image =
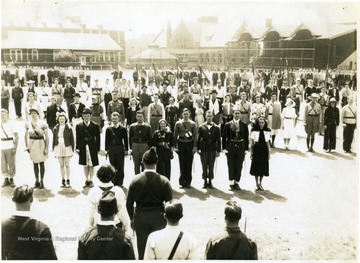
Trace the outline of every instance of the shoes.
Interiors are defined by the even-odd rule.
[[[12,189],[13,188],[16,186],[14,182],[14,180],[15,179],[11,178],[9,180],[9,185]]]
[[[95,186],[94,185],[92,181],[90,181],[88,186],[91,188]]]
[[[44,187],[44,183],[41,181],[39,184],[39,189],[43,189]]]
[[[71,188],[70,181],[71,180],[66,180],[66,184],[65,187],[67,188]]]
[[[312,148],[311,147],[310,152],[315,153],[314,149]]]
[[[39,181],[36,181],[34,187],[35,188],[39,188],[40,186],[40,185]]]
[[[5,178],[3,183],[2,187],[6,187],[10,185],[10,182],[8,178]]]
[[[186,187],[188,189],[192,188],[190,184],[187,184]]]
[[[350,150],[348,150],[344,152],[348,153],[352,153],[352,151]]]
[[[62,181],[61,187],[60,185],[61,188],[65,188],[66,186],[64,178]]]
[[[202,188],[205,189],[209,186],[208,185],[205,181]]]
[[[259,185],[259,190],[264,191],[264,187],[263,189],[262,185]]]
[[[212,189],[214,188],[211,182],[209,182],[208,185],[209,188]]]
[[[242,190],[239,185],[235,183],[234,186],[234,190],[240,191],[241,190]]]
[[[85,188],[89,186],[89,181],[85,181],[85,185],[82,187]]]
[[[235,190],[235,185],[230,185],[230,189],[231,191]]]

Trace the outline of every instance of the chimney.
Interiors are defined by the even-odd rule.
[[[171,22],[169,21],[167,22],[166,33],[166,39],[167,41],[166,46],[167,48],[170,41],[172,34],[172,29]]]
[[[265,22],[265,26],[268,28],[272,26],[272,19],[270,18],[266,18]]]

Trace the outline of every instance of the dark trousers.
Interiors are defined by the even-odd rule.
[[[22,116],[21,109],[21,99],[19,98],[14,98],[14,104],[16,116],[20,117]]]
[[[156,151],[158,156],[158,160],[156,168],[156,172],[167,177],[170,181],[171,169],[171,151],[172,150],[159,147],[156,147]]]
[[[351,146],[353,139],[354,133],[355,127],[356,129],[356,124],[346,124],[343,131],[343,150],[345,151],[349,151],[351,150]]]
[[[123,103],[125,112],[126,112],[129,105],[129,100],[131,99],[127,98],[122,98],[121,100]]]
[[[336,125],[327,125],[327,127],[324,131],[324,142],[323,149],[326,150],[331,149],[335,149],[336,147]]]
[[[140,174],[140,168],[142,172],[144,169],[144,167],[142,163],[142,159],[143,155],[149,148],[148,144],[146,143],[133,143],[132,146],[132,155],[134,164],[134,168],[135,174]]]
[[[155,231],[163,229],[166,225],[166,221],[163,215],[163,208],[153,209],[145,209],[137,208],[134,215],[134,226],[137,238],[137,244],[139,259],[144,259],[144,253],[147,240],[149,234]]]
[[[216,157],[216,151],[201,151],[200,158],[201,156],[202,169],[203,173],[202,174],[202,179],[208,179],[206,178],[213,179],[214,177],[214,165]]]
[[[192,170],[193,156],[192,151],[194,146],[194,142],[192,141],[186,142],[182,142],[178,141],[178,147],[179,151],[178,153],[179,159],[180,173],[179,184],[183,186],[190,185],[192,180]]]
[[[245,155],[245,142],[229,142],[228,148],[227,159],[229,178],[229,180],[234,180],[238,183],[240,181],[242,168]]]
[[[109,103],[112,99],[112,94],[110,93],[105,93],[104,97],[104,101],[106,113],[107,116],[108,114],[108,105]]]
[[[124,177],[124,156],[125,158],[124,152],[123,145],[114,145],[110,147],[108,152],[109,156],[109,161],[111,165],[115,167],[116,171],[116,174],[112,181],[114,185],[122,186],[123,185]]]
[[[67,107],[67,110],[69,118],[70,120],[70,106],[74,101],[74,99],[65,99]]]
[[[9,99],[7,98],[2,98],[1,101],[1,108],[4,109],[6,109],[9,113]]]

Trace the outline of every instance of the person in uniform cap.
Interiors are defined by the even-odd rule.
[[[118,91],[114,89],[112,92],[112,101],[108,104],[107,117],[107,118],[109,122],[111,121],[111,117],[113,112],[118,112],[120,116],[120,120],[119,121],[123,124],[124,124],[126,112],[125,109],[123,102],[120,100],[119,99],[119,95]]]
[[[98,157],[98,153],[100,150],[100,129],[98,125],[91,121],[91,111],[89,108],[85,108],[82,113],[83,121],[76,126],[76,151],[79,155],[79,164],[84,166],[84,174],[86,179],[84,187],[94,187],[92,180],[94,173],[94,166],[97,166],[99,163]]]
[[[307,138],[306,140],[307,144],[308,152],[314,152],[313,147],[315,139],[315,133],[319,132],[319,126],[322,122],[323,118],[322,117],[322,111],[321,106],[317,101],[317,100],[319,96],[316,92],[311,95],[311,102],[307,103],[305,107],[305,111],[304,120],[305,131],[307,134]]]
[[[326,151],[330,152],[336,148],[336,130],[339,124],[340,118],[340,112],[338,108],[336,106],[336,100],[335,98],[331,98],[329,102],[329,107],[326,108],[324,114],[324,122],[323,120],[325,134],[324,135],[324,142],[323,149]]]
[[[228,201],[225,206],[225,218],[226,228],[217,234],[211,237],[206,246],[205,258],[208,260],[258,260],[257,248],[257,244],[249,239],[247,237],[239,228],[239,222],[241,218],[242,214],[242,210],[236,201]]]
[[[193,155],[197,152],[197,130],[196,123],[190,119],[190,109],[184,108],[182,112],[182,119],[176,122],[174,129],[174,144],[175,148],[177,148],[176,152],[178,153],[180,170],[180,175],[179,180],[180,188],[191,188],[192,174]]]
[[[84,104],[80,102],[80,94],[76,92],[74,95],[74,102],[70,105],[69,112],[69,120],[72,125],[73,130],[74,134],[74,138],[76,138],[76,125],[82,122],[82,113],[85,108],[85,106]]]
[[[97,222],[97,225],[89,228],[85,232],[80,238],[78,244],[78,260],[131,260],[135,259],[135,256],[131,239],[124,230],[115,226],[114,218],[118,211],[117,200],[114,194],[110,191],[105,191],[102,195],[97,208],[98,212],[101,217],[101,221]]]
[[[199,127],[198,130],[197,149],[201,159],[202,167],[202,178],[204,181],[203,189],[207,188],[213,189],[212,180],[214,177],[214,166],[216,158],[219,157],[221,149],[221,134],[219,126],[213,122],[213,113],[209,109],[206,113],[206,122]]]
[[[22,101],[24,97],[24,93],[22,88],[20,87],[20,83],[18,79],[15,79],[14,82],[14,86],[12,89],[11,93],[11,97],[14,101],[15,113],[18,118],[21,118],[22,116]]]
[[[190,112],[190,118],[193,120],[195,116],[195,110],[193,106],[193,102],[194,101],[190,100],[190,95],[189,91],[186,90],[182,93],[183,97],[179,102],[178,104],[179,112],[182,113],[185,108],[189,110]]]
[[[217,97],[218,92],[214,89],[213,89],[210,94],[211,94],[211,97],[207,102],[205,106],[206,111],[210,110],[211,111],[213,112],[213,121],[218,125],[220,125],[220,121],[222,120],[222,100],[219,100]]]
[[[140,96],[140,105],[142,110],[144,114],[144,121],[147,123],[149,123],[148,116],[148,112],[150,103],[152,102],[152,98],[151,97],[147,92],[147,86],[142,86],[141,89],[141,93],[139,90]]]
[[[343,122],[343,150],[347,153],[351,153],[351,146],[353,141],[354,135],[354,130],[356,129],[357,115],[357,108],[355,104],[354,106],[354,96],[350,96],[348,100],[348,104],[343,107],[341,111],[341,118]]]
[[[250,124],[251,114],[251,105],[246,99],[247,96],[245,92],[242,92],[240,95],[240,99],[241,99],[238,104],[237,104],[240,110],[240,121],[247,125]],[[259,97],[261,98],[260,94]]]
[[[222,105],[222,121],[221,130],[223,130],[225,123],[232,120],[233,118],[233,111],[234,103],[231,102],[231,96],[230,94],[226,94],[224,100],[224,101]]]
[[[1,109],[1,165],[2,173],[4,180],[2,187],[10,186],[11,187],[15,187],[14,179],[16,171],[16,165],[15,160],[16,152],[18,144],[18,132],[14,123],[8,120],[9,115],[7,109]]]
[[[50,230],[48,226],[40,221],[30,218],[30,212],[33,201],[33,188],[26,185],[24,185],[14,188],[12,200],[15,204],[16,209],[14,215],[2,222],[2,260],[56,260],[57,258],[53,243],[53,238]]]
[[[233,109],[234,115],[234,119],[231,121],[226,123],[224,129],[222,139],[222,148],[227,157],[228,170],[229,178],[230,190],[241,190],[239,183],[241,177],[241,173],[243,164],[245,157],[245,151],[249,149],[249,133],[247,125],[240,121],[240,106],[235,105]]]
[[[56,97],[56,103],[59,107],[62,103],[62,99],[63,99],[64,92],[62,84],[59,84],[59,79],[57,78],[54,79],[54,84],[52,86],[52,91],[51,95]]]
[[[57,103],[57,101],[58,97],[54,96],[52,96],[51,99],[51,105],[47,107],[47,111],[46,120],[49,127],[52,132],[57,123],[57,114],[60,113],[65,112]]]
[[[80,94],[80,101],[84,104],[86,104],[87,101],[90,96],[91,91],[88,86],[88,85],[84,80],[84,76],[85,75],[81,74],[79,76],[79,83],[77,83],[75,90],[76,92]]]
[[[149,235],[146,245],[144,259],[147,260],[188,260],[197,259],[201,258],[197,254],[197,241],[194,235],[188,232],[183,230],[179,223],[180,220],[183,216],[183,205],[177,200],[171,200],[165,204],[165,211],[164,216],[167,222],[167,224],[165,228],[161,230],[153,232]]]
[[[158,158],[155,149],[153,148],[145,152],[142,159],[145,169],[142,173],[135,175],[130,184],[126,204],[127,210],[137,237],[138,259],[143,259],[147,239],[150,233],[162,229],[166,226],[166,221],[163,215],[164,211],[164,202],[172,200],[172,188],[168,179],[160,174],[156,173],[156,165]],[[134,210],[134,203],[136,203],[136,207]]]
[[[169,106],[168,104],[165,108],[165,118],[168,123],[169,123],[171,132],[174,132],[175,123],[179,120],[179,110],[177,106],[175,104],[175,99],[172,95],[169,99]]]
[[[148,116],[149,123],[151,127],[151,134],[152,134],[157,130],[159,129],[159,120],[161,119],[165,119],[165,111],[164,106],[159,99],[159,96],[156,92],[153,96],[154,102],[149,105]]]
[[[36,96],[34,92],[29,92],[27,98],[28,96],[28,101],[25,105],[26,120],[30,119],[29,118],[30,113],[30,109],[36,109],[39,113],[40,114],[41,112],[40,118],[42,118],[42,113],[40,104],[36,101]]]

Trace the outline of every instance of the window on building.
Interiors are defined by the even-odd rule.
[[[38,54],[38,50],[31,50],[31,56],[32,60],[38,60],[39,58]]]
[[[220,53],[218,54],[219,58],[222,58],[222,54]]]
[[[236,61],[236,59],[234,58],[232,58],[232,62],[235,63]]]
[[[220,58],[219,61],[221,63],[224,61]]]
[[[242,63],[245,63],[245,59],[241,58],[243,59],[240,59],[241,64]]]
[[[207,60],[208,63],[210,61],[208,57]]]
[[[11,49],[10,52],[10,59],[13,60],[18,61],[22,61],[23,57],[22,56],[22,50],[20,49]]]
[[[216,59],[213,59],[213,62],[216,62]]]

